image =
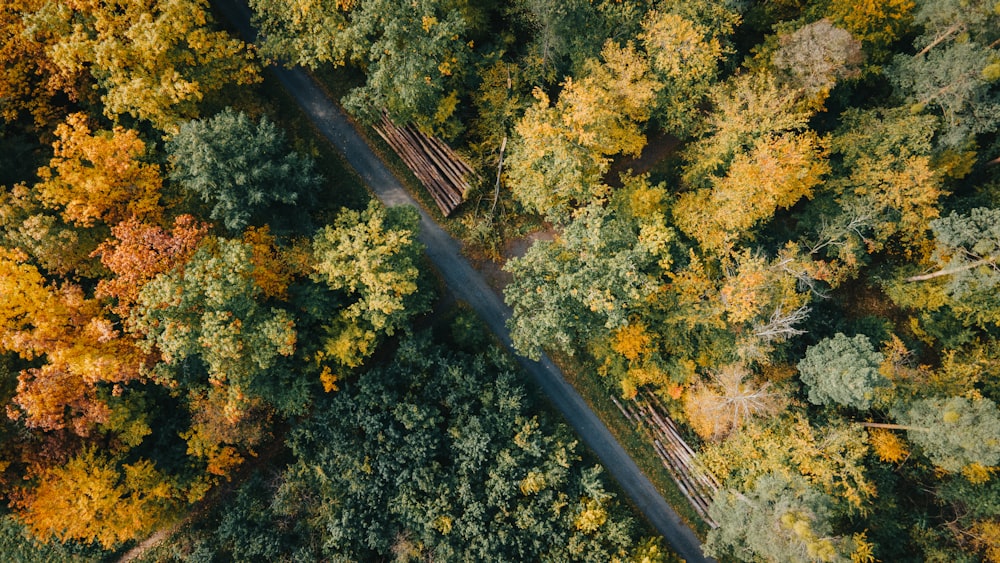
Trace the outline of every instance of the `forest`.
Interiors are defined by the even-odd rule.
[[[206,0],[0,0],[0,399],[0,549],[14,561],[110,561],[157,531],[180,530],[148,560],[167,561],[672,561],[673,557],[469,310],[448,301],[418,242],[418,210],[379,205],[293,108],[268,71],[272,63],[307,68],[366,131],[384,118],[447,142],[476,170],[460,207],[442,222],[477,256],[503,263],[513,345],[526,357],[548,353],[620,401],[654,395],[720,486],[699,529],[706,554],[721,561],[1000,561],[1000,4],[993,0],[412,0],[248,0],[259,38],[243,43]]]

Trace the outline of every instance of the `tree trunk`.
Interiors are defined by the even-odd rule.
[[[940,270],[926,274],[908,277],[904,280],[908,282],[924,281],[936,278],[950,275],[973,269],[984,264],[995,264],[996,257],[986,257],[964,265]]]

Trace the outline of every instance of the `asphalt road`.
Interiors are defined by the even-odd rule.
[[[273,72],[317,127],[353,167],[376,197],[386,205],[412,205],[420,211],[421,218],[419,238],[426,248],[426,253],[453,294],[473,308],[507,348],[513,350],[506,322],[512,311],[461,254],[459,243],[439,226],[408,193],[357,132],[338,104],[330,100],[306,73],[297,69],[273,68]],[[698,538],[667,503],[573,387],[567,383],[559,369],[545,355],[536,363],[514,352],[519,362],[536,381],[584,442],[598,457],[604,466],[658,532],[662,534],[676,553],[689,562],[713,561],[703,556]],[[250,25],[250,11],[241,0],[214,0],[214,4],[221,15],[237,28],[245,40],[251,40],[256,36]]]

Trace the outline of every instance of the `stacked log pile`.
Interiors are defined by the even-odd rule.
[[[653,394],[644,392],[639,394],[631,401],[622,402],[613,396],[612,400],[625,417],[631,422],[644,430],[651,441],[662,463],[687,499],[699,515],[713,528],[718,526],[708,513],[708,507],[720,487],[719,482],[703,465],[696,457],[694,451],[683,439],[673,421],[665,414],[666,410],[659,399]]]
[[[463,200],[466,192],[470,187],[468,179],[474,172],[452,149],[439,139],[425,134],[411,123],[401,127],[392,122],[384,113],[382,119],[374,129],[400,157],[431,195],[444,216],[448,216]]]

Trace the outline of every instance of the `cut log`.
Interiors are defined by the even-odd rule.
[[[425,134],[412,124],[398,126],[389,119],[387,114],[383,114],[382,121],[374,128],[378,133],[400,157],[429,193],[445,216],[449,215],[454,209],[464,201],[465,194],[470,188],[469,177],[474,174],[472,168],[441,140]]]

